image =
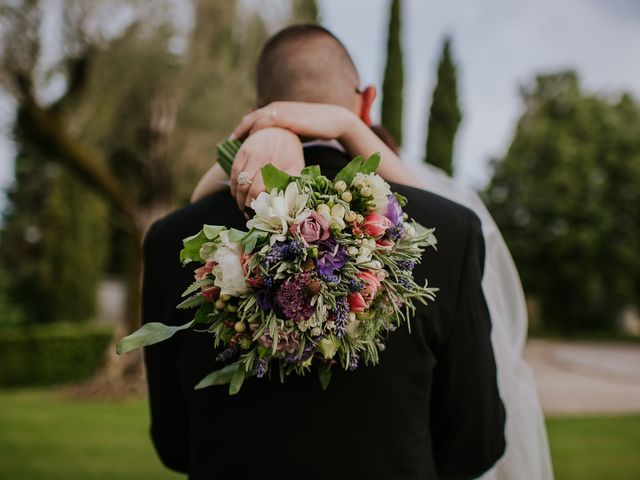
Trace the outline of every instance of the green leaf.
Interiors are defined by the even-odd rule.
[[[237,370],[243,368],[242,363],[238,362],[226,366],[221,369],[212,372],[205,376],[194,388],[197,390],[216,385],[221,385],[230,383]]]
[[[211,324],[211,315],[214,311],[214,304],[211,302],[204,302],[200,307],[196,313],[194,320],[194,326],[205,324]]]
[[[241,242],[243,239],[248,233],[248,232],[235,229],[234,230],[233,228],[228,230],[228,240],[232,242]]]
[[[253,252],[258,244],[262,244],[268,237],[268,233],[260,230],[252,229],[242,240],[244,247],[244,252],[249,253]]]
[[[231,379],[229,390],[229,395],[233,395],[237,394],[240,390],[245,379],[246,369],[241,367],[236,370]]]
[[[212,225],[203,225],[202,231],[208,240],[216,240],[219,235],[226,227],[222,226]]]
[[[328,388],[331,378],[332,373],[330,365],[318,365],[318,374],[320,383],[323,390],[325,390]]]
[[[316,178],[317,177],[321,175],[321,170],[319,166],[317,165],[314,165],[306,167],[301,171],[301,177],[306,177],[310,179]]]
[[[381,156],[379,152],[376,152],[362,163],[361,172],[365,174],[374,173],[378,168],[380,162]]]
[[[278,169],[272,164],[270,163],[262,167],[261,172],[266,191],[269,192],[274,188],[276,188],[280,190],[284,190],[291,181],[290,175],[285,172]]]
[[[197,234],[183,239],[183,243],[184,247],[180,252],[180,262],[184,265],[193,261],[202,261],[199,254],[201,246],[206,242],[209,241],[202,230]]]
[[[191,296],[187,298],[175,307],[178,309],[186,309],[201,305],[206,302],[206,298],[199,293]]]
[[[157,322],[153,322],[145,324],[141,328],[129,335],[121,339],[116,346],[116,350],[118,354],[126,353],[139,348],[155,344],[165,340],[171,337],[176,333],[181,330],[187,329],[191,327],[194,321],[193,320],[180,326],[170,326]]]
[[[357,172],[360,171],[361,166],[363,161],[364,161],[363,157],[359,156],[352,160],[342,169],[337,174],[334,179],[334,183],[342,180],[349,185],[350,185]]]
[[[334,178],[334,183],[341,180],[350,185],[356,174],[360,172],[365,174],[374,173],[378,167],[380,160],[380,153],[375,153],[366,160],[360,156],[356,157],[345,166]]]

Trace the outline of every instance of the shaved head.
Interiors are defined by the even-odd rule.
[[[335,104],[352,110],[358,101],[356,93],[360,82],[357,70],[348,52],[342,43],[326,29],[316,25],[296,25],[285,28],[270,38],[263,48],[258,60],[256,73],[258,102],[260,107],[275,101],[293,101]]]

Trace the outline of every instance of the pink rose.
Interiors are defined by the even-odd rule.
[[[212,273],[213,268],[217,265],[217,262],[213,261],[207,261],[204,266],[200,267],[199,268],[195,270],[194,275],[196,281],[199,281],[206,277],[207,275]]]
[[[349,310],[357,313],[363,311],[369,307],[381,285],[379,278],[373,273],[369,271],[365,271],[358,274],[357,278],[364,281],[364,291],[351,293],[348,297]]]
[[[386,217],[380,214],[376,213],[371,213],[365,217],[363,226],[363,230],[366,235],[378,238],[383,236],[387,230],[392,226],[391,221]]]
[[[293,224],[290,228],[290,233],[295,233],[299,232],[303,240],[308,244],[314,244],[328,239],[330,235],[328,223],[323,216],[315,211],[312,211],[308,217],[298,224]]]

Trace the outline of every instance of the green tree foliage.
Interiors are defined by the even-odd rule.
[[[486,192],[488,205],[503,233],[519,267],[526,291],[537,298],[542,308],[542,320],[549,326],[570,330],[579,328],[610,327],[624,306],[638,303],[640,288],[640,191],[640,138],[637,131],[640,120],[640,107],[628,94],[616,99],[599,97],[581,91],[576,74],[571,71],[553,75],[539,76],[533,85],[521,92],[526,109],[518,123],[514,139],[505,157],[495,162],[494,176]]]
[[[310,23],[315,24],[320,23],[320,17],[316,0],[292,0],[292,8],[291,23]]]
[[[63,170],[55,163],[38,158],[37,152],[23,152],[16,161],[16,181],[9,195],[12,206],[4,222],[0,247],[0,256],[3,269],[8,272],[5,284],[5,294],[13,307],[18,309],[26,323],[44,323],[62,320],[75,322],[89,320],[96,312],[97,289],[104,272],[105,261],[109,251],[108,234],[110,226],[108,222],[108,212],[106,204],[70,173]]]
[[[425,161],[440,168],[449,174],[453,175],[453,153],[455,138],[461,119],[461,113],[458,101],[456,67],[451,54],[451,40],[447,37],[444,42],[437,73],[437,82],[433,92],[432,101],[429,116],[425,156]]]
[[[387,48],[387,56],[383,82],[382,99],[382,107],[381,114],[382,124],[394,138],[399,146],[402,144],[403,87],[404,79],[402,46],[401,45],[401,0],[391,0],[388,31]]]

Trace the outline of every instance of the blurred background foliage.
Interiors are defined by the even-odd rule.
[[[171,0],[71,0],[63,2],[16,0],[0,6],[1,87],[18,105],[12,138],[16,145],[15,178],[0,230],[0,328],[59,322],[87,322],[96,318],[96,294],[106,276],[120,278],[126,283],[125,329],[132,330],[137,324],[141,240],[149,222],[186,201],[194,184],[214,159],[213,147],[254,104],[253,68],[260,47],[269,34],[286,24],[321,21],[314,0],[290,0],[290,8],[275,22],[238,1],[215,2],[199,0],[179,4]],[[566,333],[616,329],[623,310],[638,305],[640,278],[639,228],[640,138],[637,134],[640,106],[629,94],[607,95],[583,91],[575,71],[541,74],[522,88],[522,112],[507,154],[493,161],[494,175],[483,194],[514,256],[539,328]],[[443,39],[440,62],[432,74],[438,79],[425,112],[427,135],[424,160],[452,175],[455,138],[463,116],[459,103],[455,40],[449,36]],[[382,96],[381,123],[401,143],[404,86],[401,0],[390,0],[386,60]],[[190,21],[177,13],[190,8]]]

